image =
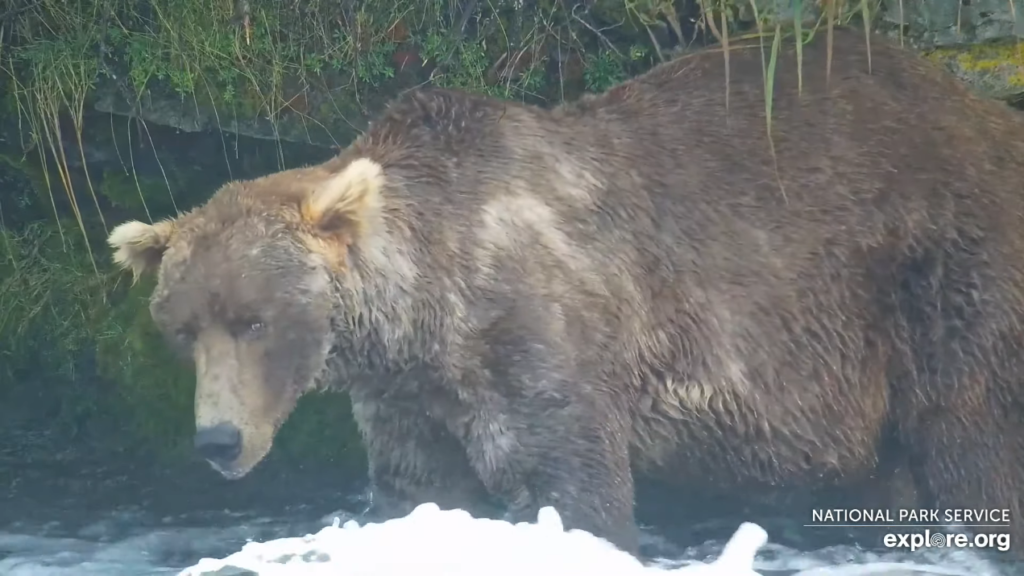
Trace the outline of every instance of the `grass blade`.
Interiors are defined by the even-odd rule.
[[[864,29],[867,50],[868,66],[869,75],[872,71],[872,63],[870,37],[870,10],[868,6],[868,0],[861,0],[861,6]]]
[[[729,40],[727,16],[727,7],[724,0],[723,0],[720,9],[722,42],[725,66],[726,97],[725,102],[727,113],[729,109],[730,79]]]
[[[780,24],[776,24],[770,59],[767,66],[765,77],[765,103],[767,128],[770,139],[771,136],[772,113],[773,103],[774,79],[781,39],[781,28]]]
[[[764,37],[762,23],[754,0],[749,0],[757,23],[765,94],[766,127],[770,154],[772,158],[774,171],[784,202],[788,205],[788,198],[778,170],[778,162],[771,131],[774,81],[774,77],[781,38],[781,24],[776,23],[773,41],[771,58],[769,62],[765,62]]]
[[[829,86],[830,82],[833,54],[833,47],[835,20],[835,2],[838,0],[824,0],[827,4],[828,19],[826,40],[827,48],[826,75],[826,86]]]
[[[900,44],[902,48],[904,45],[904,28],[905,24],[903,0],[899,0],[899,34]],[[1013,5],[1012,2],[1014,0],[1010,0],[1011,4],[1011,10]]]
[[[794,25],[796,40],[797,72],[798,70],[798,95],[802,96],[802,63],[803,49],[802,21],[803,11],[803,0],[794,0],[793,4],[794,14]]]

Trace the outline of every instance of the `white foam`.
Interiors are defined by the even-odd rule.
[[[767,535],[761,527],[750,523],[742,523],[717,560],[708,564],[698,563],[676,569],[645,566],[634,557],[619,550],[606,541],[581,530],[565,530],[557,512],[551,506],[541,509],[536,523],[512,524],[504,521],[474,518],[464,511],[441,511],[435,503],[421,504],[406,517],[362,526],[352,519],[341,526],[328,526],[316,534],[261,543],[248,543],[239,551],[221,560],[205,558],[179,576],[207,576],[228,567],[250,570],[261,575],[280,575],[357,574],[362,576],[406,574],[455,576],[486,573],[490,576],[517,576],[540,573],[564,576],[605,573],[623,576],[669,573],[687,576],[754,576],[753,562],[756,552],[767,542]]]
[[[331,518],[310,522],[289,519],[204,517],[196,527],[196,518],[165,518],[155,523],[137,516],[112,513],[83,528],[68,531],[57,525],[13,525],[0,532],[0,574],[17,576],[149,576],[179,574],[183,576],[246,574],[276,575],[317,574],[458,576],[463,574],[568,576],[575,575],[653,576],[659,574],[690,576],[999,576],[1009,574],[975,551],[949,549],[869,551],[848,544],[804,552],[766,541],[765,531],[755,524],[742,523],[728,544],[709,542],[681,550],[645,529],[643,540],[669,556],[643,564],[593,535],[577,530],[566,530],[554,509],[542,509],[536,523],[515,524],[474,518],[464,511],[441,512],[434,504],[425,504],[404,518],[360,526],[354,519],[343,523]],[[282,537],[313,530],[320,530],[304,537]]]

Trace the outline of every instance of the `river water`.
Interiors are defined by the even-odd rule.
[[[0,461],[0,575],[37,576],[133,576],[176,574],[205,558],[223,558],[237,551],[248,541],[262,542],[316,533],[338,519],[341,523],[354,518],[366,507],[364,481],[346,479],[337,470],[280,472],[259,470],[240,482],[225,482],[199,463],[186,471],[81,462],[26,463]],[[779,529],[766,525],[770,541],[759,553],[754,567],[765,576],[833,576],[943,574],[970,576],[1024,575],[1024,567],[1006,562],[1000,555],[958,550],[887,551],[863,546],[855,541],[816,544],[808,541],[798,549],[772,542]],[[718,556],[727,537],[715,537],[699,545],[680,546],[669,529],[644,527],[644,552],[651,557],[650,566],[673,568],[694,560],[708,561]],[[384,542],[380,550],[365,550],[366,554],[393,554],[396,542]],[[721,518],[728,534],[747,518]],[[487,559],[475,559],[482,573],[488,572]]]

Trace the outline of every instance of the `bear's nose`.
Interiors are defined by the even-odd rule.
[[[198,454],[206,460],[220,464],[230,463],[238,457],[242,448],[242,439],[240,430],[234,425],[227,423],[221,423],[214,426],[197,429],[194,439],[194,447]]]

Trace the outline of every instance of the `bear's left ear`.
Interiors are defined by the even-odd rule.
[[[175,232],[175,226],[173,221],[162,221],[155,224],[148,224],[138,221],[130,221],[119,225],[112,230],[107,240],[108,244],[115,249],[113,261],[123,269],[131,269],[133,273],[133,285],[143,273],[151,272],[159,266],[163,256]]]
[[[367,158],[359,158],[350,163],[341,171],[322,182],[303,201],[301,207],[302,218],[317,232],[347,246],[359,240],[366,232],[383,207],[382,189],[384,185],[384,174],[381,164]]]

